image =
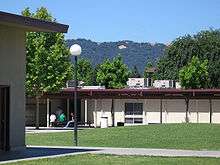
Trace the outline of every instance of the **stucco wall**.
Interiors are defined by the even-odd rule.
[[[115,125],[117,125],[117,122],[125,122],[125,103],[143,103],[143,115],[139,115],[140,118],[143,118],[143,124],[156,123],[160,123],[160,99],[114,99],[114,109]],[[186,116],[186,104],[184,99],[162,99],[162,123],[181,123],[185,122]],[[209,100],[208,99],[204,100],[189,100],[189,111],[188,116],[189,118],[189,122],[196,123],[210,123],[210,113]],[[100,126],[101,116],[108,117],[108,125],[111,126],[112,119],[111,118],[111,99],[98,99],[96,102],[96,112],[95,109],[95,100],[88,100],[88,118],[92,119],[93,117],[94,125],[97,119],[97,126]],[[220,100],[212,100],[212,110],[213,108],[212,121],[214,123],[220,123]]]
[[[25,91],[24,87],[25,73],[25,58],[26,60],[25,51],[25,32],[16,28],[8,27],[0,25],[0,85],[10,85],[10,145],[12,149],[14,148],[23,147],[25,144],[25,120],[24,116],[25,112]]]
[[[212,101],[213,107],[212,105],[213,109],[212,122],[215,123],[220,123],[220,100],[214,100]]]

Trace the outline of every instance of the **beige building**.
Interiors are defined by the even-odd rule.
[[[65,25],[43,21],[18,15],[2,12],[0,10],[0,154],[2,150],[7,150],[21,148],[25,146],[25,87],[24,89],[25,73],[26,54],[25,45],[25,36],[27,31],[55,32],[67,32],[69,26]]]
[[[182,123],[186,122],[186,104],[184,99],[162,99],[164,100],[156,99],[114,99],[114,121],[112,118],[111,110],[112,104],[112,99],[90,99],[86,100],[82,100],[82,112],[87,111],[87,118],[84,113],[82,116],[85,117],[84,121],[89,121],[93,123],[95,127],[99,127],[101,123],[102,117],[108,117],[108,126],[111,126],[113,121],[115,126],[119,123],[123,123],[126,125],[133,125],[161,123]],[[208,98],[203,100],[190,100],[189,102],[188,121],[192,123],[210,123],[210,110],[209,103],[210,105]],[[216,99],[212,99],[212,106],[211,123],[220,123],[220,100]],[[87,106],[84,105],[87,104]]]
[[[220,123],[220,89],[199,89],[195,90],[173,89],[89,89],[79,89],[78,92],[79,101],[78,108],[78,122],[87,124],[90,123],[95,127],[100,127],[103,118],[107,119],[108,126],[127,125],[137,125],[159,123],[182,123],[186,122],[197,123]],[[41,119],[42,126],[49,126],[49,116],[52,112],[56,112],[57,107],[61,106],[68,118],[70,117],[70,112],[73,112],[72,94],[74,90],[73,88],[65,88],[62,92],[55,94],[49,94],[45,95],[45,102],[42,101],[41,110]],[[32,118],[26,118],[26,120],[32,120],[32,124],[34,124],[35,117],[32,112]],[[26,111],[26,116],[31,116],[30,109]]]

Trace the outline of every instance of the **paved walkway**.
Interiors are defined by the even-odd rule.
[[[41,127],[38,129],[37,129],[34,127],[26,127],[25,130],[26,133],[48,133],[63,132],[69,132],[73,131],[73,128],[69,127],[70,128],[58,127]],[[78,128],[78,130],[88,129],[92,129],[93,128],[81,127],[83,128]]]
[[[0,160],[0,164],[24,160],[32,160],[42,158],[49,158],[65,156],[69,155],[73,155],[89,153],[98,154],[104,154],[123,155],[132,155],[151,156],[155,156],[176,157],[213,157],[220,158],[220,151],[204,151],[186,150],[164,149],[155,149],[133,148],[121,148],[99,147],[65,147],[55,146],[51,147],[45,146],[28,146],[27,149],[15,151],[13,151],[6,153],[1,153]]]

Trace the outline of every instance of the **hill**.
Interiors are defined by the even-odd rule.
[[[92,40],[80,39],[72,39],[70,40],[66,40],[66,43],[69,48],[72,44],[78,43],[77,44],[81,45],[82,49],[82,53],[81,58],[86,58],[90,60],[94,66],[102,62],[104,59],[109,58],[111,59],[116,56],[120,54],[124,60],[125,64],[127,64],[129,68],[132,68],[135,64],[138,68],[139,72],[143,73],[143,71],[148,60],[154,63],[158,60],[158,58],[162,56],[167,45],[160,43],[153,44],[149,43],[139,43],[127,40],[115,42],[101,42],[101,43],[90,41]]]

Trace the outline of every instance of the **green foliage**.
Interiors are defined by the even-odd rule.
[[[91,62],[89,60],[81,58],[81,59],[78,60],[77,73],[77,77],[79,81],[83,81],[84,83],[84,85],[93,85],[93,77],[94,71],[92,67]]]
[[[129,77],[134,78],[141,78],[141,74],[140,74],[138,69],[136,65],[134,65],[132,69]]]
[[[61,88],[65,86],[66,81],[72,78],[72,66],[70,62],[70,58],[68,49],[65,45],[64,39],[64,35],[60,33],[36,32],[29,32],[26,36],[27,63],[26,66],[26,91],[28,95],[35,96],[40,96],[44,92],[52,92],[60,90]],[[31,13],[28,7],[22,13],[22,15],[44,20],[50,21],[54,22],[55,20],[47,10],[47,9],[42,7],[37,9],[36,13]]]
[[[106,88],[122,88],[125,86],[129,76],[129,72],[127,67],[123,62],[121,57],[116,57],[111,61],[108,59],[103,62],[98,68],[97,75],[97,82],[103,84],[101,85],[105,85]]]
[[[147,62],[146,66],[145,67],[144,74],[144,78],[146,78],[153,77],[152,73],[149,73],[145,71],[153,67],[153,64],[151,62]]]
[[[194,56],[193,56],[191,62],[190,62],[180,70],[179,75],[179,79],[181,83],[181,86],[185,88],[206,88],[208,83],[208,70],[207,68],[208,60],[203,60],[205,61],[201,62],[198,57]]]
[[[210,82],[208,87],[212,88],[216,88],[220,87],[220,30],[212,30],[202,31],[197,34],[193,36],[188,35],[183,37],[178,38],[171,43],[166,50],[165,55],[164,57],[159,60],[158,65],[158,79],[171,79],[178,80],[179,76],[179,72],[181,68],[189,63],[193,56],[197,56],[200,60],[204,60],[207,59],[208,61],[208,69]]]

